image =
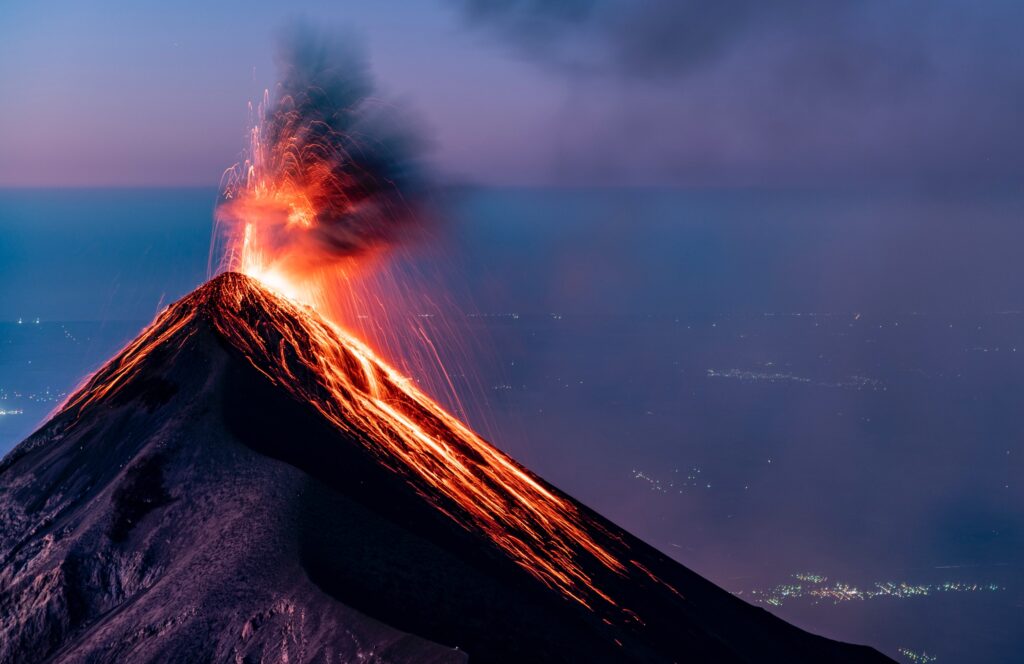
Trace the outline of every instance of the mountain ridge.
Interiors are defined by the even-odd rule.
[[[435,409],[433,403],[343,331],[242,275],[227,272],[166,309],[141,335],[85,383],[55,416],[0,463],[0,661],[426,661],[571,661],[890,661],[869,648],[841,644],[805,633],[721,590],[552,487]],[[414,448],[420,433],[436,442]]]

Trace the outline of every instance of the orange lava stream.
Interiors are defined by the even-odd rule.
[[[250,281],[234,278],[230,306],[225,298],[215,303],[223,310],[212,318],[219,332],[240,348],[254,365],[303,401],[308,401],[341,430],[359,439],[389,467],[433,488],[427,497],[436,492],[450,499],[474,526],[538,579],[584,605],[590,606],[581,588],[614,605],[612,599],[594,584],[576,558],[580,548],[609,569],[624,574],[625,565],[593,539],[574,505],[551,491],[524,469],[473,432],[418,389],[413,382],[377,357],[367,346],[311,310],[255,288]],[[249,309],[255,303],[277,324],[280,339],[268,339],[264,331],[239,318],[237,312]],[[313,387],[297,376],[315,376]]]
[[[412,381],[378,358],[370,348],[308,307],[273,293],[250,277],[227,272],[163,312],[145,332],[102,369],[68,402],[66,409],[82,410],[120,391],[159,348],[163,353],[181,348],[200,326],[192,323],[203,317],[262,374],[303,402],[310,403],[336,427],[364,445],[383,465],[403,475],[424,498],[463,527],[483,533],[516,563],[547,586],[593,610],[595,600],[618,606],[586,570],[588,557],[617,574],[626,576],[627,568],[615,554],[596,540],[596,532],[619,541],[574,505],[499,450],[493,447],[417,388]]]

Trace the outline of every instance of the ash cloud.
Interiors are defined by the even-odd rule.
[[[251,149],[246,162],[277,196],[262,196],[241,186],[228,187],[217,214],[220,219],[231,221],[257,218],[261,243],[280,261],[291,261],[293,267],[314,268],[399,242],[413,231],[426,185],[421,159],[425,143],[417,121],[381,99],[358,41],[350,34],[332,34],[298,22],[281,32],[276,59],[280,79],[259,124],[259,147]],[[252,206],[259,206],[258,214],[253,214]]]

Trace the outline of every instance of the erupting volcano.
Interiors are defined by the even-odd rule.
[[[429,662],[482,661],[886,661],[874,651],[814,637],[720,590],[545,483],[470,431],[359,342],[311,309],[274,293],[250,277],[227,272],[172,306],[83,386],[47,424],[4,459],[0,470],[0,662],[50,661]]]
[[[278,53],[282,82],[251,111],[251,123],[241,161],[226,171],[217,212],[210,260],[212,268],[242,272],[285,295],[312,306],[325,316],[350,329],[360,328],[359,315],[372,311],[376,314],[403,305],[414,289],[410,283],[395,284],[390,272],[401,249],[421,233],[425,224],[423,176],[419,158],[420,140],[412,124],[378,96],[365,64],[347,42],[331,39],[300,25],[285,35]],[[387,344],[398,331],[376,328],[370,330],[375,342]]]
[[[244,161],[230,171],[218,210],[212,262],[225,272],[163,311],[143,333],[87,381],[43,427],[0,462],[0,662],[477,662],[885,661],[877,652],[807,634],[717,588],[554,488],[488,443],[380,355],[381,337],[358,339],[357,313],[367,307],[387,312],[410,287],[382,288],[389,253],[416,227],[415,195],[406,138],[372,109],[369,83],[313,40],[292,41],[282,86],[259,106]]]

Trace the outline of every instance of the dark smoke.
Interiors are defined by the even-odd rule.
[[[599,0],[559,0],[548,2],[544,0],[456,0],[462,7],[469,21],[477,25],[495,28],[506,37],[519,45],[526,51],[538,56],[554,57],[554,45],[564,40],[569,33],[588,23],[592,17]]]
[[[785,32],[796,33],[815,26],[826,30],[854,17],[850,11],[858,6],[850,0],[839,0],[823,3],[812,0],[779,0],[775,2],[752,0],[505,0],[455,0],[471,23],[483,28],[495,30],[532,58],[590,71],[615,71],[632,76],[661,76],[685,72],[721,56],[738,43],[758,33]],[[842,39],[841,31],[830,36]]]
[[[447,0],[460,8],[470,27],[493,37],[567,84],[567,111],[573,118],[559,134],[554,171],[587,182],[751,183],[892,182],[959,184],[1016,183],[1024,172],[1024,137],[1019,120],[1024,97],[1024,60],[1020,56],[1019,35],[1024,24],[1024,4],[1007,2],[980,3],[963,0],[569,0]]]
[[[288,222],[292,209],[274,207],[258,199],[259,215],[252,215],[253,196],[243,188],[228,187],[217,215],[229,222],[258,219],[262,241],[285,259],[309,268],[397,242],[412,230],[426,186],[420,159],[424,144],[415,121],[379,99],[366,60],[351,35],[333,35],[304,24],[294,24],[281,34],[277,57],[280,80],[262,117],[260,154],[248,156],[264,179],[282,192],[301,191],[314,213],[302,229]]]

